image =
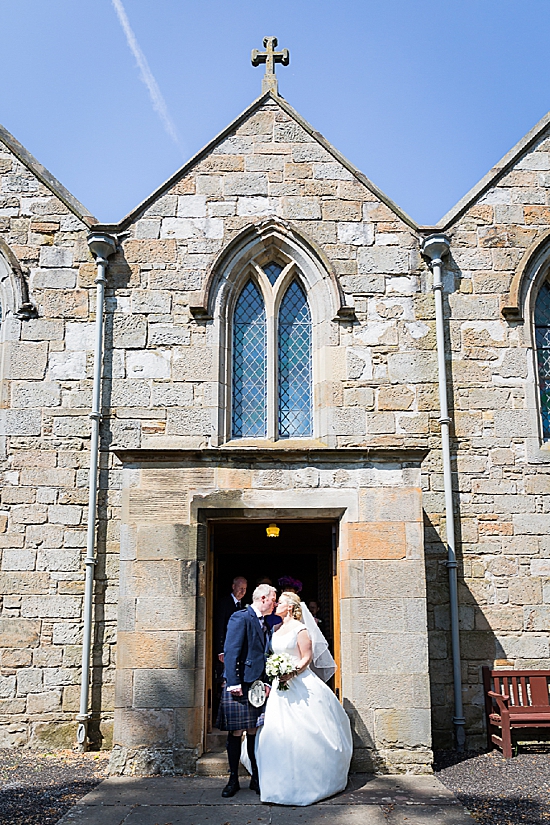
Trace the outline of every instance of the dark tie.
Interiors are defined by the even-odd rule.
[[[236,611],[241,609],[241,602],[239,599],[235,604]]]

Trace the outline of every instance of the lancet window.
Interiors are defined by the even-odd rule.
[[[291,261],[284,264],[271,260],[261,266],[254,264],[250,266],[234,308],[232,323],[232,364],[231,433],[233,438],[262,438],[281,439],[311,437],[313,433],[312,412],[312,320],[307,298],[298,269]]]
[[[541,415],[543,437],[550,440],[550,284],[547,280],[542,286],[538,294],[535,307],[535,337],[536,343]]]

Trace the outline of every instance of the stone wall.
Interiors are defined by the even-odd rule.
[[[310,296],[316,312],[325,300],[326,314],[316,330],[315,447],[393,449],[430,448],[422,473],[433,723],[436,745],[450,744],[452,694],[444,538],[445,531],[431,276],[419,254],[419,229],[281,101],[267,96],[119,226],[105,229],[125,233],[109,268],[107,299],[93,677],[94,738],[108,737],[114,706],[115,639],[118,593],[122,468],[114,450],[210,449],[225,444],[228,435],[219,411],[228,374],[221,368],[223,289],[230,291],[232,272],[222,255],[241,238],[269,249],[263,227],[269,226],[269,243],[288,243],[319,278]],[[2,133],[0,159],[0,298],[2,302],[0,439],[2,483],[0,522],[1,569],[0,743],[51,747],[72,742],[78,704],[89,435],[96,268],[87,249],[86,234],[94,220],[21,147]],[[550,146],[543,130],[443,226],[450,236],[452,257],[444,277],[452,400],[461,584],[460,595],[465,708],[471,744],[482,744],[481,664],[548,665],[547,616],[550,581],[548,452],[540,447],[529,303],[541,276],[529,254],[549,229]],[[370,593],[393,575],[392,561],[354,555],[341,561],[354,575],[345,585],[362,604],[365,633],[392,616],[404,623],[404,605],[371,605]],[[526,324],[502,315],[512,282],[525,269]],[[389,510],[372,478],[362,493],[380,522],[391,523],[402,504],[389,497]],[[377,750],[400,751],[401,722],[392,734],[381,713]],[[176,506],[161,480],[147,492],[152,505]],[[376,687],[362,666],[358,652],[356,680],[365,696]],[[18,314],[25,282],[38,313]],[[240,484],[217,467],[219,489],[235,490]],[[346,486],[343,456],[341,473],[335,469],[330,484],[336,491]],[[389,525],[382,534],[398,546],[404,535]],[[416,516],[407,528],[406,542],[419,542]],[[357,554],[368,544],[359,528],[351,540]],[[118,667],[134,655],[125,636]],[[390,671],[400,680],[403,661],[395,654]],[[301,480],[288,476],[288,490],[303,488]],[[197,747],[195,735],[184,740],[184,749]],[[422,732],[421,753],[429,744]],[[172,627],[162,633],[188,633]]]

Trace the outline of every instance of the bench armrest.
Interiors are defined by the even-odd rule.
[[[496,700],[497,703],[501,712],[509,712],[508,704],[510,699],[509,695],[503,694],[498,693],[494,691],[487,691],[488,696]]]

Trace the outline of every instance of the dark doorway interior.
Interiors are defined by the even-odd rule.
[[[260,579],[269,578],[279,593],[278,579],[286,574],[302,581],[303,587],[300,597],[307,604],[314,599],[319,606],[320,627],[333,651],[333,549],[335,545],[335,523],[330,521],[290,522],[276,520],[280,531],[279,538],[268,538],[266,532],[269,521],[251,521],[211,522],[211,561],[213,565],[212,598],[213,613],[220,598],[230,592],[233,577],[244,576],[248,582],[248,590],[244,602],[251,603],[252,592]],[[208,703],[211,708],[209,730],[215,725],[220,689],[221,668],[213,650],[211,654],[212,669],[211,692]]]

